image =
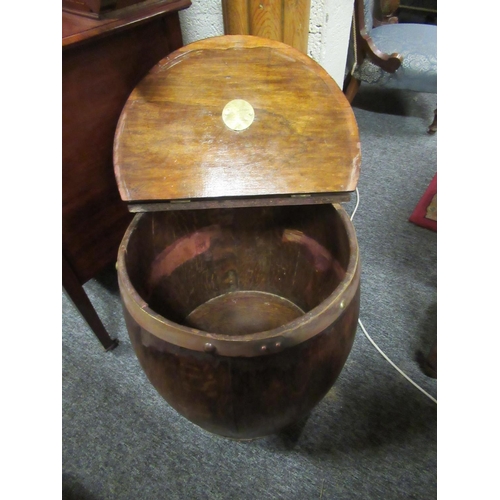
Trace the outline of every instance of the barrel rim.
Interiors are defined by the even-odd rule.
[[[359,286],[360,277],[359,250],[354,226],[344,208],[338,204],[332,204],[341,218],[347,233],[350,255],[345,276],[332,293],[318,305],[303,315],[275,329],[238,336],[234,336],[207,332],[178,324],[155,312],[138,293],[129,278],[125,262],[126,251],[131,235],[142,217],[146,215],[142,213],[135,216],[126,231],[119,248],[117,266],[118,282],[122,301],[130,315],[139,326],[159,339],[179,347],[225,356],[234,356],[251,357],[275,353],[308,340],[318,334],[337,321],[351,303]]]

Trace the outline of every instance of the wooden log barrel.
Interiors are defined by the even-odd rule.
[[[354,228],[340,205],[312,205],[308,206],[175,211],[138,214],[127,231],[119,251],[118,274],[127,327],[137,356],[150,381],[171,406],[191,421],[209,431],[233,438],[256,438],[277,431],[305,415],[324,397],[340,373],[352,346],[359,312],[359,258]]]
[[[357,127],[350,106],[335,82],[312,59],[282,43],[248,36],[214,38],[186,46],[159,63],[133,91],[120,117],[115,139],[115,173],[121,195],[135,215],[120,245],[117,266],[119,285],[128,332],[137,357],[151,383],[176,411],[207,431],[235,439],[252,439],[274,433],[307,415],[328,392],[339,375],[351,350],[359,312],[360,276],[359,253],[353,224],[340,204],[355,187],[359,173],[360,151]]]

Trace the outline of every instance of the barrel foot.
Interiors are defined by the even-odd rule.
[[[110,345],[105,348],[105,351],[108,352],[114,350],[119,344],[119,343],[118,339],[110,339],[112,340]]]
[[[278,433],[279,436],[292,447],[296,445],[298,442],[308,421],[310,414],[308,413],[307,415],[298,420],[284,428],[280,431]]]

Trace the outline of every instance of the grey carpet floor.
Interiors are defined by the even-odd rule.
[[[432,499],[437,495],[437,458],[436,405],[401,376],[384,360],[358,328],[353,348],[337,383],[306,420],[282,433],[250,442],[237,442],[212,435],[191,424],[168,406],[146,379],[133,352],[123,320],[114,267],[84,286],[111,336],[119,338],[120,347],[106,354],[71,302],[63,292],[62,340],[63,344],[62,414],[63,434],[63,498],[91,500],[112,499],[194,499],[288,499]],[[359,184],[360,204],[354,219],[362,261],[361,319],[369,334],[395,363],[428,392],[437,398],[437,381],[424,375],[418,361],[419,353],[427,353],[436,337],[436,233],[409,223],[408,218],[437,170],[437,137],[425,134],[436,106],[436,95],[376,89],[362,86],[353,104],[360,131],[363,158]],[[355,197],[344,207],[352,213]]]

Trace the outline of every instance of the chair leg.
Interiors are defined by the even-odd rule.
[[[434,134],[437,130],[437,109],[435,109],[434,112],[434,119],[432,123],[429,127],[427,132],[430,134]]]
[[[352,76],[350,76],[344,87],[344,93],[349,103],[352,103],[353,100],[358,91],[361,82],[357,79]]]

